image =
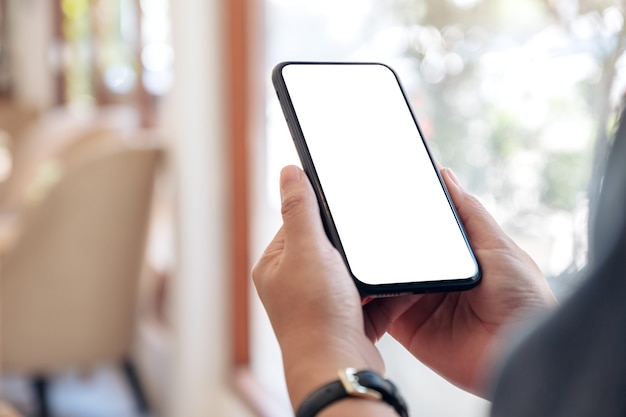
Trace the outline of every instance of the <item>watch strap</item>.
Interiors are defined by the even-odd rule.
[[[369,370],[357,371],[352,368],[338,370],[339,379],[326,384],[312,392],[301,404],[297,410],[296,417],[312,417],[329,405],[335,402],[348,397],[368,399],[385,402],[392,406],[401,417],[408,417],[407,406],[396,387],[391,381],[385,379],[374,371]]]

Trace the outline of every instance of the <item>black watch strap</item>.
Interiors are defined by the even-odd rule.
[[[313,392],[305,399],[297,410],[296,417],[312,417],[327,406],[335,402],[344,398],[351,397],[370,399],[385,402],[392,406],[401,417],[408,417],[407,407],[405,402],[392,382],[383,378],[375,372],[370,370],[357,371],[352,368],[338,370],[339,380],[331,382],[319,388]]]

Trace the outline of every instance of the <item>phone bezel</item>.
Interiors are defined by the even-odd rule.
[[[340,254],[361,295],[365,297],[373,297],[390,296],[413,293],[460,291],[475,287],[481,280],[481,269],[461,221],[427,143],[397,73],[389,65],[378,62],[322,61],[285,61],[276,65],[272,72],[272,82],[303,168],[315,192],[320,210],[322,221],[328,238]],[[318,176],[288,90],[282,75],[283,69],[290,65],[377,65],[385,67],[393,74],[418,131],[428,156],[467,246],[476,267],[474,275],[466,278],[431,281],[421,281],[402,283],[378,284],[374,285],[365,283],[358,279],[353,273],[347,258],[323,189]]]

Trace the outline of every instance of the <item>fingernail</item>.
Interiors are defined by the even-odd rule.
[[[281,190],[283,190],[293,183],[299,182],[301,178],[302,174],[301,169],[296,166],[291,165],[283,168],[281,172],[280,181],[280,186]]]

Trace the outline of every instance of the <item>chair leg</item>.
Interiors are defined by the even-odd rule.
[[[142,385],[134,363],[129,359],[125,359],[122,364],[123,369],[125,374],[131,390],[135,398],[136,404],[138,410],[142,415],[146,415],[149,411],[149,407],[147,399]]]
[[[50,413],[48,401],[48,390],[49,382],[47,378],[43,376],[37,376],[32,379],[32,386],[35,399],[38,409],[38,414],[35,414],[39,417],[50,417]]]

